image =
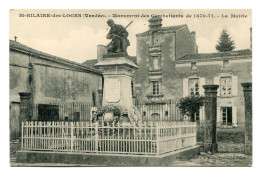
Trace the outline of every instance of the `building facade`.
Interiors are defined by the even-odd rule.
[[[245,120],[244,111],[243,93],[241,85],[242,82],[250,82],[252,79],[252,48],[248,49],[222,53],[199,54],[196,42],[196,32],[190,32],[188,25],[182,25],[166,27],[162,27],[162,18],[151,18],[149,21],[149,30],[136,35],[137,40],[136,61],[139,68],[134,74],[132,86],[133,97],[136,105],[139,109],[142,115],[143,120],[190,120],[190,117],[186,116],[182,117],[179,110],[176,106],[181,98],[189,96],[204,96],[204,90],[203,85],[208,84],[215,84],[219,85],[217,101],[217,118],[218,126],[231,127],[243,126]],[[105,46],[98,45],[98,49],[97,58],[102,60],[105,53]],[[195,114],[194,119],[204,121],[204,108],[200,107],[200,112]],[[82,64],[85,64],[92,67],[97,63],[97,60],[88,60]],[[252,30],[250,28],[250,35]]]
[[[151,18],[149,21],[149,30],[145,32],[136,35],[137,39],[137,63],[140,69],[136,71],[134,78],[135,80],[135,93],[138,94],[138,98],[135,100],[155,99],[166,98],[168,97],[168,93],[172,94],[172,88],[176,88],[173,86],[170,88],[163,82],[168,79],[172,76],[170,73],[174,66],[174,61],[183,56],[187,54],[198,54],[198,48],[195,39],[195,32],[190,32],[187,25],[183,25],[167,27],[162,27],[162,18]]]
[[[10,72],[9,77],[10,84],[9,88],[10,120],[10,135],[11,139],[17,139],[17,134],[19,130],[20,98],[19,92],[27,92],[31,93],[31,98],[33,110],[33,115],[27,120],[39,120],[43,121],[54,120],[90,120],[91,114],[93,110],[89,106],[98,106],[100,96],[97,90],[102,90],[102,74],[97,70],[78,63],[44,53],[26,46],[18,42],[10,40],[10,59],[9,64]],[[88,106],[81,104],[91,104]]]
[[[182,97],[190,96],[195,95],[204,95],[204,90],[202,86],[206,84],[214,84],[219,85],[217,96],[217,122],[218,126],[233,126],[235,127],[239,125],[243,126],[245,121],[244,113],[245,114],[244,108],[243,93],[243,89],[240,83],[247,82],[252,82],[252,51],[249,49],[246,50],[234,51],[233,52],[225,53],[199,54],[195,55],[187,55],[181,58],[175,62],[175,74],[182,75],[178,77],[174,76],[176,82],[179,82],[180,94],[182,89]],[[197,116],[197,120],[203,120],[204,112],[203,108],[201,108],[200,113],[202,114]]]
[[[165,105],[161,102],[166,102],[171,99],[178,103],[181,98],[189,96],[197,96],[204,95],[203,85],[208,84],[215,84],[219,85],[217,104],[217,118],[218,126],[242,126],[245,120],[244,113],[243,90],[242,92],[241,82],[251,82],[252,78],[252,53],[251,49],[242,50],[224,53],[197,54],[195,32],[189,32],[187,25],[177,26],[162,28],[159,19],[150,19],[150,29],[143,33],[137,35],[137,63],[139,67],[135,74],[134,95],[136,101],[146,101]],[[203,121],[204,117],[204,108],[201,107],[200,112],[194,116],[195,119]],[[167,110],[162,112],[162,116],[153,115],[164,120],[167,116],[163,114],[168,112]],[[185,116],[184,120],[189,120],[188,116]]]

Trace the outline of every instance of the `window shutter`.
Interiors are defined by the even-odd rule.
[[[217,107],[217,126],[220,126],[222,123],[221,111],[221,107]]]
[[[183,81],[183,97],[187,97],[188,95],[188,91],[189,93],[188,88],[188,78],[184,78]]]
[[[232,120],[233,126],[237,126],[238,122],[237,121],[237,107],[232,107]]]
[[[201,106],[200,109],[200,114],[199,112],[200,116],[200,121],[204,121],[204,106]]]
[[[203,85],[205,85],[205,78],[203,77],[204,78],[199,78],[199,95],[204,96],[204,90]]]
[[[238,77],[236,76],[232,76],[232,88],[231,86],[232,90],[232,94],[233,96],[237,96],[238,94]]]
[[[214,77],[214,84],[216,85],[220,85],[220,78],[218,77]],[[220,86],[217,91],[217,96],[220,96]]]

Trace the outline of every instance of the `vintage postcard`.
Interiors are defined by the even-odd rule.
[[[9,98],[10,114],[9,118],[10,162],[10,167],[57,166],[103,166],[124,167],[147,166],[166,167],[252,167],[252,13],[250,9],[206,10],[104,10],[29,10],[12,9],[10,13],[9,56]]]

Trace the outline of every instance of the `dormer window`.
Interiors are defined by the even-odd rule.
[[[192,62],[191,65],[191,70],[196,71],[197,69],[196,62]]]
[[[226,68],[230,67],[229,62],[229,60],[223,60],[223,68]]]

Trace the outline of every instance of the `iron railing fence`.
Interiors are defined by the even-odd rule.
[[[176,101],[172,100],[164,100],[166,101],[158,102],[136,102],[135,105],[139,110],[142,116],[142,120],[145,121],[179,121],[183,120],[183,118],[177,105]]]
[[[98,110],[98,107],[91,104],[85,103],[77,103],[73,102],[71,103],[57,103],[35,104],[33,106],[33,114],[30,120],[47,121],[91,121]],[[182,117],[175,101],[173,100],[169,100],[162,102],[137,102],[134,104],[139,110],[141,115],[142,121],[145,123],[150,122],[155,123],[161,121],[180,121],[184,119]]]
[[[39,150],[63,152],[85,152],[127,154],[161,154],[194,146],[196,145],[196,123],[192,122],[159,122],[155,125],[142,125],[137,127],[131,126],[123,126],[119,124],[112,123],[108,124],[103,122],[97,122],[95,123],[83,121],[75,122],[54,122],[27,121],[22,123],[22,150]]]

